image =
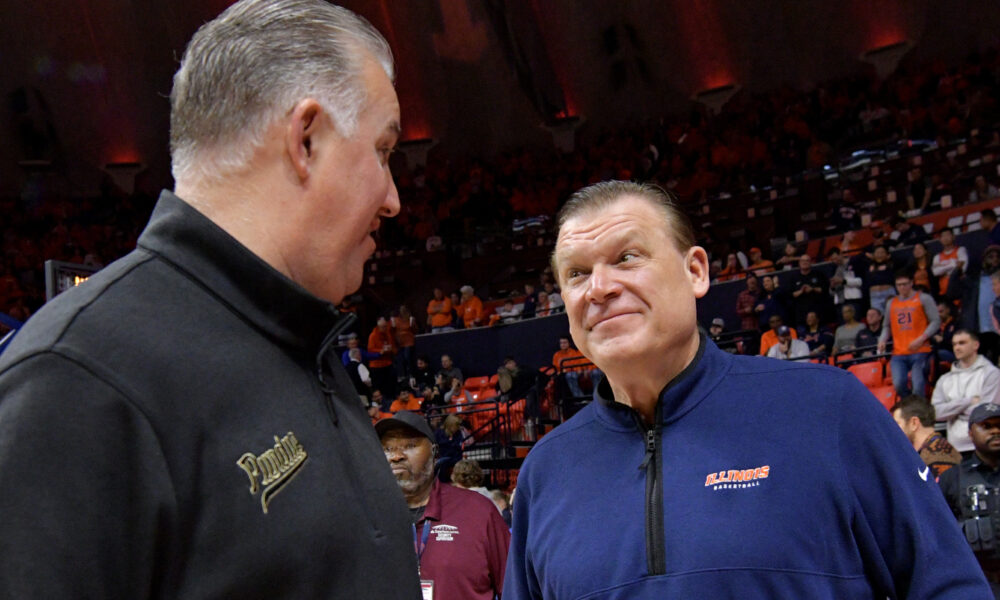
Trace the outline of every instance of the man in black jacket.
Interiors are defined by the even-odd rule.
[[[370,24],[348,11],[319,0],[241,0],[198,30],[185,51],[171,94],[171,147],[175,192],[163,192],[136,250],[48,304],[25,326],[0,359],[0,515],[0,597],[77,598],[418,598],[419,583],[407,510],[368,418],[333,346],[352,318],[341,317],[335,305],[359,287],[380,220],[397,214],[400,202],[386,162],[400,132],[389,45]]]

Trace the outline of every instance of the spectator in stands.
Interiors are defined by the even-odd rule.
[[[397,413],[401,411],[408,411],[419,412],[423,403],[423,399],[412,395],[408,388],[400,389],[398,396],[392,403],[389,410],[390,413]]]
[[[932,286],[931,275],[932,259],[929,255],[923,242],[918,242],[912,245],[912,253],[910,259],[903,268],[911,274],[913,280],[914,288],[919,291],[927,293],[933,296],[937,296],[937,289],[936,280]]]
[[[422,416],[405,411],[378,422],[375,427],[389,464],[411,512],[420,579],[431,583],[434,598],[458,598],[472,600],[490,600],[501,597],[510,535],[504,522],[492,501],[479,494],[440,482],[435,475],[435,463],[439,451],[434,434]]]
[[[368,400],[371,396],[372,388],[372,383],[370,374],[368,368],[361,362],[361,352],[360,348],[354,348],[349,350],[349,363],[346,368],[349,377],[362,402],[367,404]]]
[[[458,292],[452,292],[449,296],[452,308],[451,314],[452,318],[451,327],[454,329],[460,329],[465,328],[462,311],[461,312],[462,298]]]
[[[914,473],[918,461],[887,414],[855,379],[835,369],[786,364],[727,354],[705,340],[698,326],[696,300],[709,292],[708,259],[675,205],[656,187],[626,182],[604,182],[576,192],[562,208],[554,259],[575,343],[606,374],[594,399],[563,429],[547,435],[530,451],[519,472],[512,541],[504,592],[506,600],[524,600],[543,596],[645,598],[698,596],[743,597],[751,584],[759,597],[788,586],[788,572],[825,574],[798,580],[807,597],[891,596],[904,589],[913,597],[932,596],[944,586],[985,595],[986,585],[934,489]],[[763,466],[777,448],[785,449],[780,479],[811,482],[795,486],[786,503],[744,492],[781,489],[774,478],[764,481]],[[595,518],[617,537],[615,559],[608,560],[608,541],[592,534]],[[796,419],[807,393],[811,421],[828,421],[827,427],[805,426]],[[819,544],[803,542],[803,521],[817,531],[834,532]],[[949,557],[947,575],[931,567],[937,556]],[[754,490],[736,488],[737,478],[763,484]],[[729,535],[751,522],[754,535]],[[679,568],[683,577],[661,576]]]
[[[792,334],[794,330],[784,325],[780,325],[776,331],[777,339],[777,343],[771,345],[766,354],[767,357],[785,360],[791,360],[810,357],[810,350],[808,345],[803,341],[796,339]]]
[[[370,352],[366,349],[360,347],[360,342],[356,333],[352,333],[348,335],[346,348],[342,354],[342,363],[346,366],[350,361],[350,351],[355,348],[360,350],[361,362],[367,366],[372,359],[376,359],[380,357],[380,353],[376,352]]]
[[[541,290],[538,294],[538,299],[536,307],[536,317],[545,317],[551,315],[551,308],[549,303],[548,294]]]
[[[875,308],[884,314],[886,301],[893,295],[894,266],[888,250],[882,245],[875,247],[872,252],[872,257],[867,270],[866,284],[870,301],[870,307]]]
[[[416,338],[418,327],[416,319],[405,305],[401,305],[398,310],[398,314],[391,318],[392,331],[398,347],[398,353],[395,360],[398,375],[401,381],[407,381],[414,367],[414,357]]]
[[[521,318],[521,309],[515,304],[515,300],[513,296],[507,298],[502,306],[497,312],[500,318],[500,322],[504,324],[509,324],[515,322]]]
[[[553,355],[552,363],[556,372],[563,375],[572,396],[577,397],[586,397],[580,384],[580,377],[590,378],[592,385],[596,387],[600,377],[600,371],[591,365],[585,364],[588,362],[578,350],[572,346],[570,336],[565,335],[558,337],[559,349]],[[563,361],[579,359],[577,365],[564,366]]]
[[[452,467],[462,459],[464,437],[461,427],[461,420],[459,416],[454,414],[449,414],[443,421],[440,427],[435,430],[435,441],[439,449],[439,457],[437,461],[439,472],[448,472],[450,481],[450,474]]]
[[[490,497],[494,504],[500,512],[501,516],[509,529],[512,525],[511,499],[502,489],[496,489],[491,492]]]
[[[450,355],[445,354],[442,355],[440,360],[441,364],[441,369],[438,374],[442,376],[443,379],[442,384],[445,389],[450,389],[453,380],[457,379],[461,382],[464,382],[463,372],[455,365]]]
[[[773,315],[783,316],[784,312],[783,306],[779,298],[777,289],[776,276],[765,276],[760,277],[762,290],[758,299],[758,303],[754,308],[758,318],[758,327],[762,332],[770,328],[770,320]]]
[[[1000,245],[1000,229],[994,209],[985,209],[981,211],[981,216],[980,223],[983,230],[988,232],[988,244],[993,245]]]
[[[551,314],[553,314],[564,311],[564,303],[558,290],[554,284],[550,281],[546,281],[543,285],[543,289],[548,297],[548,301]]]
[[[756,275],[761,276],[769,272],[774,270],[774,262],[763,258],[761,249],[758,247],[752,247],[749,252],[749,264],[746,270],[752,270]]]
[[[954,315],[954,309],[948,301],[942,301],[938,303],[938,311],[941,322],[941,326],[936,334],[932,336],[933,346],[936,355],[939,360],[950,362],[955,362],[955,357],[952,351],[952,338],[958,327],[958,322]]]
[[[887,316],[878,343],[878,354],[884,353],[889,340],[893,343],[891,366],[893,384],[899,397],[907,395],[911,392],[916,395],[923,396],[925,391],[928,360],[931,349],[930,338],[939,328],[940,322],[936,304],[930,294],[914,291],[912,278],[908,273],[901,271],[896,274],[895,283],[897,294],[888,300],[886,312]]]
[[[834,334],[833,353],[835,355],[848,350],[853,350],[856,346],[858,334],[865,329],[865,324],[856,320],[856,310],[852,304],[844,304],[841,309],[843,324],[837,327]],[[878,335],[879,331],[875,331],[873,335]]]
[[[429,358],[425,355],[419,355],[416,360],[416,365],[410,379],[410,386],[411,390],[419,395],[423,395],[423,390],[434,387],[434,373],[431,368]]]
[[[908,175],[908,182],[906,198],[909,210],[919,209],[921,213],[926,209],[930,201],[931,193],[932,189],[919,167],[915,167]]]
[[[780,269],[790,270],[799,263],[799,261],[801,254],[798,247],[795,242],[790,241],[785,244],[783,251],[783,255],[775,261],[775,266]]]
[[[721,282],[739,278],[743,276],[743,269],[739,262],[735,253],[727,254],[726,263],[723,268],[718,274],[717,279]]]
[[[959,452],[968,453],[974,449],[968,434],[970,413],[979,403],[1000,403],[1000,371],[979,353],[979,337],[976,333],[959,328],[952,336],[952,347],[955,358],[950,371],[944,374],[937,380],[932,397],[938,420],[947,421],[947,432],[948,440]]]
[[[475,295],[472,286],[466,285],[460,288],[461,294],[461,303],[459,306],[459,311],[465,328],[479,327],[483,324],[484,314],[483,302]]]
[[[170,148],[175,190],[163,192],[138,243],[139,249],[89,279],[78,294],[62,294],[27,322],[0,357],[0,515],[0,586],[7,597],[80,598],[240,596],[414,598],[420,595],[409,522],[369,429],[369,422],[332,345],[347,324],[335,306],[360,286],[380,221],[397,215],[400,203],[387,162],[399,135],[399,106],[392,83],[392,59],[387,42],[370,24],[345,9],[320,1],[240,0],[197,30],[182,56],[170,96]],[[121,249],[131,243],[131,231],[121,231]]]
[[[833,224],[835,232],[846,232],[856,230],[861,227],[860,213],[857,207],[856,198],[851,189],[842,189],[841,198],[832,215]]]
[[[855,347],[860,348],[870,348],[872,352],[866,351],[861,354],[865,356],[871,355],[877,346],[883,327],[883,314],[878,308],[869,308],[866,314],[865,323],[865,327],[858,332],[855,343]]]
[[[519,365],[513,356],[506,356],[497,371],[498,377],[497,389],[500,395],[501,400],[507,402],[515,402],[521,399],[525,399],[524,412],[524,420],[531,427],[537,424],[540,417],[539,394],[539,385],[542,379],[539,371],[529,366]]]
[[[955,245],[955,236],[951,229],[946,228],[941,231],[940,240],[942,247],[941,251],[934,256],[932,266],[933,275],[937,278],[935,292],[942,298],[946,296],[950,277],[957,271],[964,273],[966,265],[968,265],[968,254],[966,248]]]
[[[428,319],[428,323],[432,333],[444,332],[453,330],[452,323],[452,307],[451,300],[444,296],[443,289],[435,287],[433,291],[433,297],[429,302],[427,307]]]
[[[524,285],[525,294],[525,298],[523,302],[523,307],[521,313],[521,319],[527,319],[534,318],[536,315],[536,308],[538,297],[534,284],[526,283]]]
[[[1000,197],[1000,190],[991,183],[988,184],[983,174],[975,177],[973,190],[969,194],[968,199],[969,203],[975,203]]]
[[[725,321],[720,317],[714,317],[710,323],[709,330],[709,337],[714,341],[718,342],[720,339],[725,327]]]
[[[391,405],[393,398],[386,399],[380,390],[376,389],[373,389],[371,399],[372,397],[372,402],[376,402],[380,405],[380,410],[386,412],[384,413],[391,414],[387,411]]]
[[[899,400],[892,409],[893,417],[936,480],[946,471],[960,463],[963,456],[941,434],[935,431],[935,408],[925,398],[915,395],[910,395]]]
[[[756,308],[759,303],[760,293],[758,277],[753,272],[749,272],[746,277],[745,285],[745,289],[741,290],[737,297],[736,306],[736,311],[741,320],[741,329],[746,330],[755,330],[758,326],[758,318]]]
[[[862,287],[862,278],[855,274],[853,265],[849,257],[838,248],[833,248],[828,255],[828,260],[835,265],[834,275],[830,279],[830,286],[829,291],[835,307],[840,307],[850,302],[856,309],[861,306],[861,301],[863,296]]]
[[[923,242],[927,240],[929,236],[926,230],[921,226],[910,222],[898,215],[894,215],[889,220],[890,226],[894,229],[893,238],[889,245],[894,249],[912,245],[918,242]]]
[[[824,318],[830,313],[829,307],[832,302],[828,294],[829,288],[829,279],[820,271],[812,268],[812,258],[804,253],[799,260],[799,269],[791,279],[792,299],[796,325],[805,325],[807,313],[814,311]]]
[[[760,355],[766,355],[770,348],[778,343],[778,331],[783,325],[783,320],[780,314],[773,314],[769,320],[769,329],[762,334],[760,342]],[[790,334],[792,338],[797,339],[798,335],[795,329],[790,329]]]
[[[369,368],[374,387],[382,391],[385,396],[394,397],[396,393],[396,379],[393,369],[393,359],[397,350],[396,342],[389,327],[389,321],[384,317],[380,316],[368,339],[368,352],[373,353],[379,353],[378,358],[372,359],[369,363]]]
[[[372,424],[373,425],[382,419],[392,416],[392,413],[382,411],[381,406],[381,396],[379,392],[379,399],[377,400],[373,398],[369,403],[367,408],[368,414]]]
[[[477,461],[469,459],[462,459],[455,464],[451,474],[451,481],[454,485],[467,490],[476,492],[491,500],[492,500],[490,491],[483,485],[484,481],[484,473],[482,468]]]

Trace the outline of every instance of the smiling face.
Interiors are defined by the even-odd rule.
[[[390,79],[376,61],[368,59],[360,74],[367,93],[367,103],[359,118],[357,129],[353,136],[346,138],[340,135],[326,112],[319,115],[327,143],[312,145],[314,165],[305,183],[307,190],[298,217],[303,243],[291,261],[293,279],[315,295],[335,303],[361,286],[364,264],[376,248],[372,234],[379,228],[381,218],[395,216],[400,210],[398,194],[389,169],[388,158],[396,144],[399,133],[399,104]]]
[[[560,229],[555,252],[555,263],[573,339],[578,349],[604,371],[622,371],[638,361],[647,361],[654,357],[666,358],[685,366],[697,351],[698,341],[695,300],[708,292],[708,257],[700,246],[680,251],[673,237],[664,211],[647,200],[627,195],[603,207],[583,211],[566,220]]]

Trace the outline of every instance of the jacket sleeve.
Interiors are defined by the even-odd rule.
[[[503,600],[533,600],[543,598],[527,545],[527,538],[529,529],[532,498],[529,484],[524,469],[522,468],[513,500],[512,530],[509,550],[507,558],[503,592]]]
[[[988,402],[996,404],[1000,404],[1000,370],[990,366],[984,377],[982,388],[980,391],[980,399],[984,402]]]
[[[971,407],[971,399],[962,397],[952,398],[948,398],[945,394],[945,381],[939,380],[934,389],[931,400],[934,407],[937,420],[941,421],[949,419],[964,412],[968,412]]]
[[[154,570],[165,561],[168,548],[163,534],[175,526],[177,512],[175,494],[161,447],[145,415],[120,392],[74,362],[56,355],[37,355],[9,368],[0,377],[0,508],[4,529],[0,539],[0,597],[76,598],[143,598],[164,592],[154,589],[155,581],[163,583],[170,577]]]
[[[875,595],[895,598],[976,599],[986,600],[993,597],[979,566],[944,498],[928,469],[884,408],[876,402],[858,381],[848,382],[838,429],[838,452],[847,483],[856,498],[851,527],[870,579],[877,589]],[[947,557],[948,569],[941,568],[942,557]]]

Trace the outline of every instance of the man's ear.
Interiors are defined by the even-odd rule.
[[[687,270],[694,292],[696,298],[701,298],[708,292],[710,283],[709,270],[709,263],[706,251],[702,247],[694,246],[687,251],[685,259]]]
[[[311,98],[306,98],[297,103],[287,118],[285,133],[285,141],[286,151],[293,169],[301,181],[308,178],[314,153],[314,142],[318,132],[321,128],[325,113],[319,102]]]

